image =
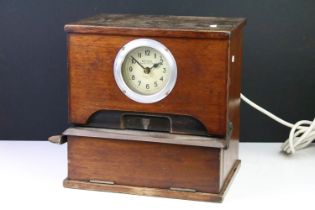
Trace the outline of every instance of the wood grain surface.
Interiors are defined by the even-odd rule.
[[[169,113],[183,115],[188,115],[196,118],[203,123],[211,135],[225,136],[226,132],[227,94],[227,84],[228,58],[229,41],[227,40],[168,38],[154,38],[158,41],[166,45],[173,54],[176,60],[178,68],[178,76],[176,85],[170,94],[164,99],[156,103],[150,104],[143,104],[133,101],[125,96],[120,90],[116,84],[113,73],[113,64],[117,53],[122,46],[128,42],[136,38],[132,36],[119,36],[88,34],[69,34],[68,41],[69,85],[69,118],[71,123],[80,124],[85,124],[89,117],[95,112],[101,110],[118,110],[153,113]]]
[[[148,36],[178,37],[195,38],[229,39],[229,36],[231,32],[239,27],[243,27],[246,22],[244,18],[207,17],[185,16],[170,16],[148,15],[122,14],[102,14],[76,22],[65,25],[65,31],[79,33],[119,35]]]
[[[239,145],[240,123],[240,106],[241,98],[240,100],[241,81],[242,59],[242,52],[243,48],[242,44],[243,40],[243,33],[242,28],[239,28],[233,32],[231,36],[230,49],[230,57],[234,56],[234,62],[232,62],[232,58],[229,59],[229,64],[230,66],[228,74],[228,105],[227,120],[232,123],[232,131],[231,135],[229,139],[228,148],[223,152],[222,171],[222,177],[221,184],[225,180],[233,166],[235,161],[239,158]]]
[[[218,193],[220,190],[220,164],[221,150],[217,148],[213,148],[189,146],[143,142],[129,141],[124,141],[83,137],[74,137],[70,136],[68,139],[68,178],[74,180],[88,181],[92,180],[109,181],[121,185],[145,187],[162,188],[166,189],[173,188],[185,188],[192,189],[203,192]]]
[[[68,33],[69,104],[69,121],[77,126],[86,125],[92,115],[102,110],[148,114],[152,113],[156,116],[170,114],[192,117],[201,122],[206,129],[208,136],[191,138],[187,135],[178,135],[167,133],[151,132],[135,131],[85,128],[71,129],[64,133],[68,138],[68,177],[64,183],[66,187],[97,190],[105,190],[135,194],[144,194],[196,200],[221,201],[225,191],[239,165],[238,155],[242,53],[242,31],[246,20],[238,18],[219,18],[127,15],[102,15],[66,25],[65,29]],[[176,85],[170,94],[161,101],[150,104],[142,104],[131,100],[121,92],[116,84],[113,73],[113,63],[120,48],[133,39],[147,37],[154,39],[165,45],[173,54],[177,62],[178,74]],[[188,192],[173,192],[177,190]]]
[[[102,191],[133,194],[134,195],[142,195],[164,197],[191,200],[201,201],[222,202],[233,181],[236,174],[241,165],[241,161],[237,160],[234,164],[232,169],[227,176],[223,185],[219,193],[213,193],[197,192],[179,191],[167,189],[157,188],[140,187],[124,185],[110,184],[99,183],[84,181],[74,180],[67,178],[63,181],[64,187],[76,189],[89,190]]]
[[[221,138],[217,138],[201,136],[187,135],[171,134],[163,132],[154,132],[146,131],[130,130],[110,129],[87,127],[81,127],[75,126],[77,127],[73,127],[66,129],[63,133],[63,137],[70,136],[89,137],[111,139],[115,139],[129,141],[135,141],[150,142],[181,145],[199,146],[217,148],[227,148],[227,141]],[[54,136],[50,138],[50,141],[54,143],[58,143],[62,140],[60,136]]]

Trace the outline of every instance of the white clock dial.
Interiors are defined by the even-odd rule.
[[[150,47],[139,47],[129,52],[126,57],[122,65],[122,70],[121,68],[123,78],[128,87],[134,91],[140,94],[147,95],[151,95],[156,93],[162,90],[166,85],[169,80],[170,71],[169,66],[164,56],[158,51]]]
[[[123,46],[116,57],[114,67],[114,72],[116,83],[125,95],[135,101],[143,103],[151,103],[159,101],[166,97],[171,91],[176,83],[177,73],[177,69],[175,59],[169,50],[163,44],[151,39],[136,39]]]

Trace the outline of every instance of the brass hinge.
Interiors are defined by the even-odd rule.
[[[112,181],[108,181],[96,180],[92,179],[94,180],[89,180],[89,182],[94,183],[101,184],[112,185],[116,184]]]
[[[196,190],[195,189],[185,188],[172,187],[168,188],[173,191],[188,192],[196,192]]]

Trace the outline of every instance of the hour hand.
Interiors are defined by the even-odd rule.
[[[162,62],[157,63],[153,64],[153,66],[149,69],[156,68],[160,65],[163,63]]]
[[[139,66],[145,70],[146,68],[138,61],[132,56],[131,57],[134,61],[135,59],[135,61]]]

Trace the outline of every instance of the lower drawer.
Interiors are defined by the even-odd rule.
[[[79,181],[113,183],[120,185],[166,189],[170,189],[175,188],[192,190],[200,192],[216,193],[220,193],[220,170],[221,152],[221,148],[215,148],[157,143],[133,141],[105,139],[101,138],[80,137],[68,136],[68,179]]]

